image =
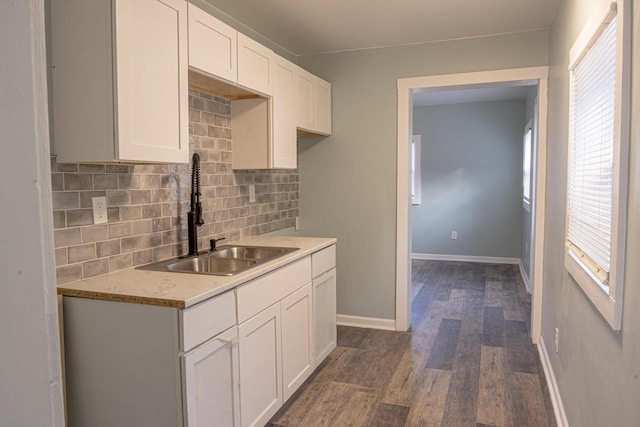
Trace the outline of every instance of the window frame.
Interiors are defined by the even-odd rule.
[[[533,119],[527,123],[524,129],[523,142],[523,188],[522,199],[523,207],[527,212],[531,212],[532,203],[531,205],[533,186],[533,156],[534,136]],[[527,146],[527,133],[529,133],[529,170],[528,183],[525,182],[525,165]],[[528,186],[529,197],[526,196],[525,192]]]
[[[578,284],[614,330],[620,330],[622,321],[626,233],[627,198],[628,192],[630,101],[630,63],[631,56],[630,13],[627,0],[611,1],[607,0],[600,3],[578,36],[570,51],[569,72],[570,89],[569,100],[569,114],[571,114],[573,94],[573,70],[601,34],[612,17],[616,20],[616,61],[613,152],[613,171],[610,258],[610,267],[608,284],[604,284],[578,257],[568,246],[569,203],[569,178],[567,182],[567,212],[565,236],[565,266],[568,272]],[[569,157],[567,163],[567,175],[571,173]],[[572,131],[569,129],[569,139]]]

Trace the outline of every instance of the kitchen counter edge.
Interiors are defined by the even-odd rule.
[[[266,236],[255,236],[227,243],[224,245],[244,245],[290,247],[296,247],[301,249],[233,276],[219,276],[184,273],[130,269],[56,286],[58,295],[65,296],[170,307],[183,309],[225,292],[318,251],[337,243],[337,239],[332,238]]]

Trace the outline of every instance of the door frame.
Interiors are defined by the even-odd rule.
[[[532,250],[534,262],[530,276],[532,284],[531,335],[533,343],[537,343],[541,334],[542,312],[543,266],[545,219],[546,167],[548,96],[548,66],[522,68],[406,78],[397,79],[398,99],[397,153],[396,252],[396,330],[404,331],[409,329],[411,316],[410,279],[411,263],[411,228],[409,212],[411,194],[410,189],[409,166],[410,139],[413,134],[413,102],[411,94],[414,89],[429,88],[445,89],[450,88],[461,89],[486,86],[514,85],[527,83],[538,84],[538,141],[535,154],[537,158],[535,173],[535,199],[533,209],[533,226],[535,231]]]

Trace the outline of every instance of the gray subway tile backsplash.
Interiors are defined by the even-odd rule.
[[[186,216],[189,209],[190,179],[190,165],[160,164],[127,165],[123,164],[59,164],[53,155],[51,164],[52,178],[54,233],[58,285],[185,254],[187,250]],[[199,229],[199,248],[207,249],[209,239],[225,237],[228,241],[294,226],[299,210],[299,178],[296,170],[261,171],[232,171],[232,151],[231,106],[229,101],[201,92],[189,90],[191,151],[201,154],[202,168],[201,178],[203,214],[206,224]],[[108,224],[93,225],[92,208],[92,197],[107,196]],[[248,187],[251,183],[256,185],[256,202],[250,204]]]

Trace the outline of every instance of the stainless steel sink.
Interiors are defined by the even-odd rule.
[[[175,258],[138,267],[138,269],[147,270],[177,272],[226,276],[234,275],[287,254],[294,251],[300,248],[267,247],[249,246],[229,246],[220,247],[214,251],[187,258]]]
[[[296,248],[268,247],[246,246],[229,246],[225,245],[220,247],[214,251],[209,253],[210,257],[229,259],[239,259],[262,260],[270,259],[287,254],[298,249]]]

